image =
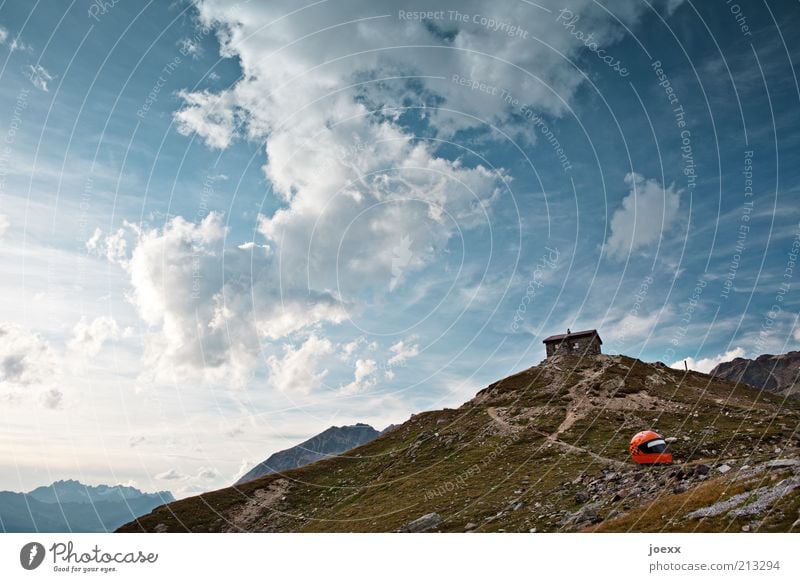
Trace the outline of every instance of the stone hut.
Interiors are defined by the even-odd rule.
[[[546,347],[546,351],[547,357],[559,355],[575,355],[579,356],[588,355],[596,355],[601,354],[601,349],[602,341],[596,329],[572,332],[568,329],[566,334],[553,335],[542,340]]]

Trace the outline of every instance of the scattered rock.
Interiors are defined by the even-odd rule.
[[[585,491],[579,491],[575,494],[574,498],[575,502],[580,504],[585,503],[589,500],[589,494]]]
[[[796,459],[777,459],[769,461],[764,465],[769,469],[774,469],[800,467],[800,460]]]
[[[686,515],[690,519],[712,517],[726,513],[728,517],[741,517],[759,515],[763,513],[772,503],[800,487],[800,475],[784,480],[773,486],[767,486],[735,495],[727,499],[694,511]]]
[[[426,531],[436,527],[441,524],[443,520],[439,514],[434,512],[422,516],[406,524],[397,530],[398,532],[407,533],[417,533]]]
[[[474,530],[477,526],[477,524],[472,522],[468,522],[465,527],[465,531],[469,531]]]
[[[673,493],[678,494],[682,493],[687,491],[689,487],[684,483],[678,483],[673,489]]]
[[[154,531],[157,533],[163,533],[169,530],[167,525],[163,523],[159,523],[154,527]]]
[[[724,474],[730,471],[731,470],[731,466],[727,464],[724,464],[717,468],[717,469],[720,473]]]
[[[593,503],[573,513],[568,512],[561,521],[562,526],[571,525],[593,524],[602,521],[597,508],[598,504],[597,503]]]
[[[612,502],[616,502],[626,498],[629,494],[630,493],[626,490],[621,490],[616,492],[612,498]]]
[[[750,527],[749,524],[746,524],[742,526],[741,529],[742,532],[748,532],[750,531]]]

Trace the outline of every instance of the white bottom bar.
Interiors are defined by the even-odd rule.
[[[476,580],[481,579],[570,580],[582,577],[593,580],[697,580],[726,579],[799,580],[797,534],[339,534],[1,534],[0,539],[0,580],[220,580],[275,580],[277,575],[285,579],[340,581]],[[21,563],[30,559],[29,542],[39,542],[46,551],[40,566],[27,571]],[[134,558],[145,563],[124,563]],[[25,545],[27,555],[19,555]]]

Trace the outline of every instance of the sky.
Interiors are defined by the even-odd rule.
[[[596,327],[605,351],[707,372],[720,361],[799,349],[798,296],[800,111],[798,6],[795,2],[635,0],[401,2],[209,0],[135,3],[76,0],[56,8],[40,2],[0,4],[0,489],[25,490],[60,479],[129,484],[148,491],[168,489],[180,497],[227,485],[259,461],[330,426],[366,422],[380,429],[420,411],[459,406],[488,383],[541,362],[544,336]]]

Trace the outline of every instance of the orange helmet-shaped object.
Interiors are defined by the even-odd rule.
[[[631,439],[629,450],[634,461],[638,464],[665,464],[672,463],[673,458],[671,453],[667,451],[667,445],[664,439],[656,432],[647,430],[638,433]]]

